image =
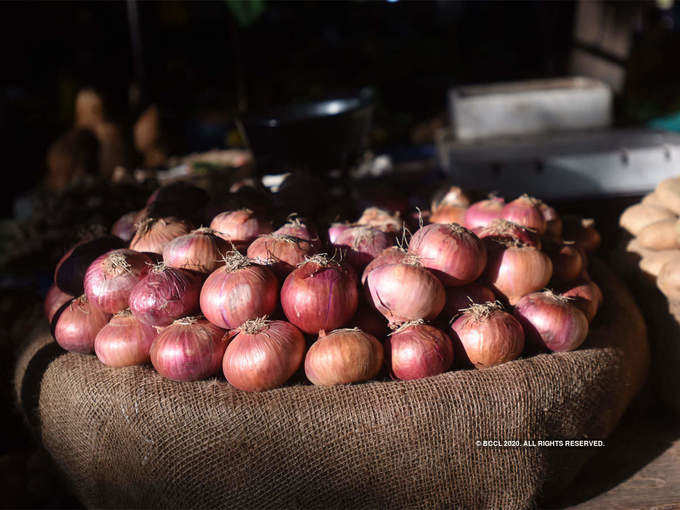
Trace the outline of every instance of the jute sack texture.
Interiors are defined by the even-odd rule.
[[[382,382],[327,388],[299,384],[261,393],[245,393],[233,388],[221,378],[196,383],[178,383],[161,378],[150,367],[106,368],[93,356],[65,353],[43,332],[34,335],[18,361],[15,376],[17,398],[28,419],[86,507],[105,508],[529,508],[562,492],[596,450],[591,448],[477,447],[476,441],[606,438],[643,382],[649,365],[645,325],[629,292],[605,267],[596,263],[593,272],[607,298],[583,349],[570,353],[542,355],[509,363],[492,369],[457,371],[412,382]]]

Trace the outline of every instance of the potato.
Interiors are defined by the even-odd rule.
[[[652,192],[650,193],[649,193],[643,197],[640,203],[646,205],[652,205],[659,206],[663,207],[663,203],[660,200],[656,192]]]
[[[619,220],[620,226],[635,236],[646,226],[661,220],[677,218],[674,212],[668,209],[663,207],[651,205],[636,204],[625,209]]]
[[[654,192],[658,199],[662,202],[663,206],[677,214],[680,214],[680,177],[674,177],[676,178],[671,178],[661,181]]]
[[[642,247],[654,250],[671,250],[676,248],[680,248],[677,241],[678,233],[676,226],[677,220],[674,218],[658,221],[646,226],[638,233],[637,240]]]
[[[641,270],[657,278],[664,264],[676,258],[680,259],[680,250],[663,250],[649,253],[640,260],[639,265]]]
[[[680,258],[673,258],[673,259],[665,263],[660,270],[657,282],[659,289],[666,295],[669,300],[673,301],[680,300]]]

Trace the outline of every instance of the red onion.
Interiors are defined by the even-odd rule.
[[[157,219],[149,218],[140,223],[137,231],[130,244],[130,249],[142,252],[150,252],[162,254],[165,245],[175,238],[188,234],[191,230],[191,226],[187,222],[171,217]]]
[[[558,282],[569,282],[574,280],[579,277],[585,266],[583,257],[580,251],[572,244],[565,243],[556,250],[550,254],[553,265],[553,279]]]
[[[272,389],[282,385],[296,372],[301,365],[305,355],[306,343],[303,335],[296,327],[285,321],[267,321],[263,319],[255,319],[244,323],[232,339],[226,350],[223,361],[223,370],[228,383],[243,391],[260,391]]]
[[[118,219],[111,228],[111,234],[125,241],[130,241],[134,235],[137,229],[136,224],[139,211],[133,211],[125,214]]]
[[[278,280],[272,271],[266,267],[255,264],[235,251],[231,251],[225,258],[225,266],[218,268],[206,280],[200,293],[200,307],[202,312],[209,321],[222,328],[229,329],[237,328],[246,321],[271,314],[276,308],[278,299]]]
[[[97,334],[108,322],[110,315],[93,306],[88,301],[86,296],[82,295],[74,300],[65,308],[57,319],[54,334],[55,339],[60,346],[68,351],[86,354],[93,352],[95,338]]]
[[[406,259],[401,263],[386,265],[375,269],[368,275],[367,284],[373,306],[391,322],[395,324],[422,319],[428,320],[436,318],[443,308],[445,301],[445,292],[442,283],[428,270],[420,265],[417,260]]]
[[[186,270],[166,267],[162,262],[152,267],[149,272],[133,289],[129,297],[129,305],[132,312],[137,319],[146,324],[153,326],[167,326],[180,317],[199,311],[199,298],[202,282],[201,275]]]
[[[91,263],[99,256],[109,251],[125,247],[125,243],[120,238],[113,236],[105,236],[79,242],[62,257],[55,268],[54,281],[61,291],[74,295],[82,295],[84,291],[84,277],[87,270]]]
[[[200,228],[188,234],[176,238],[166,244],[163,250],[163,262],[170,267],[191,270],[203,273],[210,273],[222,264],[222,258],[231,249],[227,242],[217,236],[215,232],[208,228]]]
[[[372,260],[393,243],[393,239],[389,235],[382,231],[375,228],[360,226],[355,226],[347,229],[340,234],[333,245],[342,249],[348,262],[359,272],[363,270]]]
[[[388,331],[388,324],[384,317],[373,308],[362,302],[358,307],[357,311],[352,320],[351,325],[375,337],[380,340],[386,338]]]
[[[335,244],[337,240],[341,233],[348,229],[352,227],[353,225],[349,223],[332,223],[328,230],[328,236],[330,244]]]
[[[545,347],[554,352],[562,352],[574,350],[582,344],[588,333],[588,321],[584,313],[579,309],[571,304],[569,299],[555,294],[548,290],[527,295],[518,301],[515,310],[515,315],[520,319],[528,339],[535,346]]]
[[[462,207],[453,205],[445,205],[432,212],[429,218],[430,223],[435,224],[448,224],[455,223],[460,225],[464,224],[467,211],[466,207]]]
[[[258,235],[271,233],[273,229],[270,222],[260,217],[250,209],[239,209],[241,210],[223,212],[214,217],[209,227],[216,231],[219,236],[226,240],[231,242],[239,249],[245,249],[249,243],[253,241]]]
[[[554,208],[542,202],[541,201],[539,208],[546,222],[546,234],[554,239],[562,239],[563,223],[561,218]]]
[[[327,334],[323,330],[319,331],[319,338],[310,348],[305,359],[305,374],[310,381],[316,385],[328,386],[366,381],[375,377],[380,371],[383,364],[384,354],[382,344],[374,337],[358,329],[338,329]]]
[[[362,285],[366,283],[369,273],[373,270],[386,265],[402,262],[408,255],[407,251],[398,246],[392,246],[385,249],[368,264],[362,274],[361,281]]]
[[[481,229],[477,234],[480,239],[484,239],[489,238],[503,242],[507,241],[512,242],[517,241],[525,245],[532,246],[541,249],[542,245],[540,237],[535,231],[522,226],[513,222],[502,219],[492,221],[488,226]]]
[[[486,280],[508,299],[509,303],[514,305],[522,296],[545,287],[550,280],[553,270],[552,263],[547,255],[534,247],[519,244],[503,243],[495,241],[487,241],[489,259],[485,274]]]
[[[465,357],[471,364],[480,369],[495,366],[516,359],[524,349],[525,339],[524,332],[520,323],[510,314],[502,310],[500,303],[485,303],[471,306],[457,319],[452,323],[451,328],[454,335],[454,342],[458,343],[460,349],[459,353]]]
[[[137,320],[128,309],[113,316],[109,322],[100,330],[95,339],[94,344],[95,352],[98,358],[103,364],[113,367],[119,367],[141,365],[149,362],[149,352],[153,341],[157,335],[156,329]]]
[[[328,330],[340,327],[348,323],[356,311],[358,303],[357,276],[351,266],[334,262],[321,255],[317,255],[291,272],[285,280],[281,290],[281,303],[284,313],[290,322],[306,333],[313,334],[323,329]]]
[[[593,219],[587,218],[582,219],[574,216],[565,216],[564,221],[564,229],[563,236],[565,240],[573,241],[577,246],[587,252],[594,252],[601,244],[602,239],[599,233],[595,227],[595,223]]]
[[[274,271],[277,276],[284,278],[308,257],[316,253],[316,249],[309,241],[299,238],[281,234],[270,234],[259,237],[251,243],[247,250],[247,256],[258,263],[267,266]]]
[[[402,230],[403,224],[399,213],[393,214],[386,210],[375,207],[369,207],[364,210],[361,216],[356,223],[360,225],[372,227],[387,233],[395,233]]]
[[[156,371],[164,377],[178,381],[191,381],[204,379],[217,373],[220,367],[229,338],[224,331],[201,317],[186,317],[175,321],[169,326],[162,330],[153,342],[150,351],[150,359]]]
[[[467,284],[475,280],[482,274],[487,261],[486,249],[477,236],[460,225],[454,224],[445,225],[433,224],[419,229],[413,236],[409,245],[408,251],[416,255],[423,266],[432,270],[442,281],[447,286],[458,286]]]
[[[483,200],[475,203],[470,206],[465,213],[464,224],[467,228],[471,229],[488,226],[493,221],[501,218],[502,210],[505,204],[504,199],[499,197],[490,197],[489,199]]]
[[[603,301],[603,295],[598,285],[592,281],[585,281],[571,288],[562,294],[563,296],[571,299],[571,304],[582,310],[589,322],[592,321]]]
[[[411,324],[407,323],[394,332],[387,340],[385,344],[385,356],[393,377],[403,380],[413,380],[437,375],[447,371],[451,366],[454,357],[453,346],[450,337],[435,327],[423,324]]]
[[[524,195],[505,205],[502,212],[502,218],[535,230],[540,234],[545,233],[547,226],[546,221],[540,209],[538,200],[527,195]]]
[[[276,234],[289,236],[307,241],[314,247],[315,251],[317,251],[322,247],[321,242],[316,230],[307,225],[302,219],[294,215],[291,215],[286,223],[272,233]]]
[[[55,313],[67,302],[73,298],[72,295],[62,292],[56,285],[52,285],[45,296],[44,307],[45,316],[51,321]]]
[[[466,208],[470,205],[470,199],[460,187],[456,186],[451,186],[437,192],[431,204],[431,210],[435,212],[442,207],[449,206],[458,206]]]
[[[495,301],[496,297],[493,291],[484,285],[474,283],[459,287],[450,287],[446,288],[446,299],[443,312],[447,317],[453,317],[457,315],[463,310],[469,307],[473,304],[481,304]]]
[[[97,258],[90,266],[85,275],[84,284],[85,292],[91,304],[110,314],[114,314],[127,308],[130,294],[135,285],[148,273],[151,263],[151,259],[142,253],[127,249],[120,249],[111,251]]]

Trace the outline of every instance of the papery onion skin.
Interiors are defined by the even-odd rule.
[[[361,283],[365,286],[369,273],[373,270],[385,265],[402,262],[408,255],[407,251],[397,246],[392,246],[385,249],[366,266],[361,277]]]
[[[376,228],[357,226],[345,230],[339,235],[333,245],[344,251],[346,260],[355,268],[359,274],[376,256],[381,254],[383,250],[389,247],[393,242],[393,238],[388,234]]]
[[[450,205],[445,205],[432,212],[429,217],[430,224],[449,224],[454,223],[462,225],[464,224],[467,211],[465,207]]]
[[[555,209],[547,204],[540,202],[539,208],[546,222],[546,235],[556,240],[561,239],[563,230],[563,221]]]
[[[202,284],[202,278],[200,274],[185,270],[158,265],[153,268],[133,289],[129,298],[130,309],[137,319],[146,324],[159,327],[166,326],[183,316],[199,311],[199,297]]]
[[[372,227],[387,233],[396,233],[401,231],[403,226],[403,222],[398,212],[393,214],[386,210],[376,207],[367,207],[364,211],[356,223],[360,225]]]
[[[250,209],[241,209],[234,211],[227,211],[220,213],[214,217],[210,224],[210,228],[216,231],[217,235],[228,241],[232,242],[238,249],[245,249],[258,235],[271,233],[273,229],[271,222],[262,218]]]
[[[398,263],[383,266],[373,270],[368,276],[367,285],[373,306],[391,323],[396,324],[422,319],[429,320],[436,318],[442,310],[445,302],[445,292],[442,283],[427,269],[418,264]]]
[[[85,354],[94,353],[94,343],[96,335],[108,322],[110,314],[102,311],[89,303],[86,296],[82,295],[71,302],[61,313],[56,322],[54,333],[55,340],[64,350]]]
[[[142,253],[127,249],[119,249],[107,253],[97,258],[89,267],[84,277],[84,289],[90,303],[109,314],[115,314],[127,308],[130,294],[137,283],[146,276],[151,265],[151,259]]]
[[[294,217],[273,232],[275,234],[289,236],[307,241],[311,244],[315,252],[321,249],[322,243],[316,230],[307,224],[300,218]]]
[[[454,343],[458,344],[458,353],[478,369],[496,366],[516,359],[523,351],[525,344],[525,335],[521,324],[510,314],[500,309],[494,309],[491,304],[473,306],[452,323],[451,328]],[[488,307],[488,312],[478,312],[476,307]]]
[[[589,322],[593,320],[597,312],[603,301],[603,295],[598,285],[592,281],[583,281],[562,293],[563,296],[572,299],[571,304],[579,308],[586,316]]]
[[[348,324],[355,313],[358,305],[357,277],[355,271],[348,264],[329,263],[312,261],[308,261],[290,273],[284,282],[281,291],[281,304],[285,315],[290,322],[306,333],[315,334],[322,329],[329,330]]]
[[[328,230],[328,236],[330,244],[335,244],[337,240],[341,233],[348,229],[352,227],[353,225],[349,223],[332,223]]]
[[[328,386],[361,382],[372,379],[380,372],[384,359],[384,352],[382,344],[373,336],[357,329],[338,329],[327,334],[323,331],[320,331],[318,340],[311,346],[305,358],[305,373],[308,379],[315,385]]]
[[[118,237],[124,241],[130,241],[136,232],[137,228],[135,224],[137,221],[137,216],[140,211],[132,211],[121,216],[113,225],[111,229],[111,234]]]
[[[542,244],[540,236],[535,231],[523,226],[504,219],[493,220],[489,225],[480,229],[477,234],[480,239],[491,239],[504,242],[518,242],[522,244],[542,249]]]
[[[94,346],[96,356],[103,364],[113,367],[119,367],[141,365],[149,362],[149,354],[152,343],[157,335],[156,329],[139,321],[127,310],[113,316],[109,322],[100,330],[95,339]]]
[[[454,224],[445,225],[441,224],[432,224],[419,229],[413,236],[409,244],[408,251],[417,256],[421,264],[431,270],[442,282],[446,286],[456,286],[465,285],[474,281],[481,275],[487,262],[486,248],[477,236],[460,225]]]
[[[491,198],[474,203],[466,210],[464,221],[464,226],[470,229],[485,227],[495,220],[500,219],[505,202],[502,198],[496,197],[491,197]]]
[[[441,189],[435,193],[435,196],[431,203],[431,210],[434,212],[443,207],[450,206],[459,206],[465,208],[469,206],[471,202],[469,198],[462,188],[455,186],[451,186],[447,188]]]
[[[517,302],[515,309],[515,315],[523,325],[528,341],[534,346],[548,349],[554,352],[563,352],[575,350],[584,342],[588,333],[588,321],[585,314],[578,308],[572,305],[569,300],[556,295],[549,291],[533,293],[525,296]]]
[[[568,215],[564,217],[564,229],[563,236],[565,240],[574,242],[576,246],[582,249],[586,252],[592,252],[598,249],[601,244],[602,240],[600,233],[596,230],[594,220],[589,218],[581,218],[574,216]]]
[[[243,262],[234,266],[226,265],[215,270],[206,280],[201,290],[200,299],[200,308],[205,317],[214,324],[225,329],[233,329],[238,327],[246,321],[271,314],[276,308],[278,300],[278,279],[271,270],[264,266]]]
[[[52,285],[45,296],[44,307],[45,316],[51,321],[54,315],[59,309],[64,304],[73,298],[73,296],[62,291],[55,285]]]
[[[261,236],[254,240],[249,246],[247,250],[247,257],[263,265],[267,265],[280,278],[284,278],[308,257],[314,255],[317,251],[315,247],[309,241],[287,235],[277,234],[270,234]]]
[[[445,304],[441,314],[450,317],[454,317],[473,304],[481,304],[495,301],[496,297],[493,291],[487,286],[475,283],[459,287],[449,287],[445,289],[446,295]]]
[[[196,318],[184,318],[176,321],[161,331],[152,344],[150,351],[150,358],[154,367],[159,374],[166,378],[178,381],[192,381],[204,379],[216,374],[220,369],[222,361],[229,337],[223,330],[204,319]]]
[[[392,377],[403,380],[413,380],[437,375],[447,371],[452,365],[454,356],[452,340],[446,334],[435,327],[423,324],[418,324],[405,327],[393,333],[385,342],[385,355]]]
[[[546,233],[547,223],[539,207],[540,202],[534,198],[524,195],[505,205],[503,209],[501,217],[505,219],[526,227],[536,230],[540,234]]]
[[[551,253],[551,258],[553,265],[553,279],[557,282],[565,283],[573,281],[579,277],[585,266],[585,262],[581,253],[574,245],[568,244],[564,244]]]
[[[195,271],[202,273],[210,273],[222,265],[222,258],[231,248],[227,242],[210,229],[202,228],[193,231],[186,235],[178,237],[167,243],[163,249],[163,262],[170,267]]]
[[[130,243],[130,249],[142,252],[150,252],[162,254],[165,245],[176,238],[190,233],[192,229],[191,225],[185,221],[170,217],[156,219],[152,218],[145,219],[139,226],[138,229]]]
[[[228,382],[233,386],[244,391],[262,391],[272,389],[283,385],[300,367],[304,359],[306,347],[306,343],[303,335],[296,327],[285,321],[261,321],[267,324],[259,328],[249,328],[249,324],[257,321],[246,322],[232,339],[227,348],[223,360],[223,372]]]

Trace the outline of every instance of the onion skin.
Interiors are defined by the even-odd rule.
[[[303,239],[281,234],[269,234],[257,238],[250,244],[247,250],[247,257],[263,265],[267,265],[280,278],[284,278],[308,257],[318,252],[311,243]]]
[[[397,324],[421,319],[428,320],[436,318],[443,309],[445,302],[445,290],[438,278],[425,268],[419,265],[400,263],[383,266],[373,270],[368,276],[367,285],[373,306],[392,324]]]
[[[392,377],[403,380],[413,380],[437,375],[447,371],[452,365],[454,356],[452,340],[445,333],[432,326],[421,324],[406,327],[395,332],[385,342],[385,355]]]
[[[375,337],[379,340],[386,339],[388,332],[388,324],[384,317],[373,308],[364,303],[361,303],[358,308],[351,322],[352,327],[357,328]]]
[[[121,216],[114,224],[111,229],[111,234],[127,242],[131,240],[137,229],[135,225],[139,211],[132,211]]]
[[[278,280],[272,271],[266,267],[257,265],[250,265],[232,270],[225,266],[217,269],[206,280],[201,290],[200,297],[200,310],[210,322],[221,328],[230,329],[238,328],[246,321],[271,314],[277,308],[278,294]]]
[[[127,308],[130,294],[137,283],[148,274],[152,259],[142,253],[127,249],[119,249],[107,253],[97,258],[89,267],[85,275],[84,284],[84,289],[90,303],[107,313],[114,314]]]
[[[460,287],[450,287],[446,288],[446,299],[442,314],[448,317],[454,317],[461,313],[461,311],[469,307],[473,304],[481,304],[495,301],[496,297],[494,293],[489,287],[477,283],[473,283],[468,285]]]
[[[192,229],[190,224],[184,221],[170,217],[157,219],[148,219],[142,222],[130,243],[130,249],[142,252],[150,252],[162,254],[165,245],[176,238],[190,233]]]
[[[376,228],[357,226],[344,230],[337,238],[333,245],[339,248],[344,252],[347,262],[351,264],[359,273],[377,256],[381,254],[383,250],[389,247],[393,242],[393,238],[384,232]]]
[[[535,346],[548,349],[554,352],[563,352],[575,350],[581,345],[588,335],[588,321],[585,314],[581,310],[569,303],[567,299],[561,298],[548,291],[532,293],[519,300],[515,308],[515,315],[523,325],[528,341]]]
[[[188,234],[176,238],[167,243],[163,249],[163,262],[170,267],[195,271],[202,273],[210,273],[219,267],[222,263],[222,258],[231,248],[228,243],[218,236],[211,229],[197,229]]]
[[[323,331],[319,331],[319,338],[310,348],[305,359],[305,373],[307,377],[314,385],[329,386],[367,381],[377,376],[383,366],[384,352],[382,344],[373,336],[357,329],[338,329],[327,334]]]
[[[273,232],[275,234],[289,236],[307,241],[311,244],[315,252],[321,249],[322,244],[317,231],[298,218],[294,218]]]
[[[167,326],[180,317],[196,312],[199,307],[199,298],[202,282],[201,275],[186,270],[166,267],[153,268],[133,289],[129,298],[129,305],[132,312],[139,321],[152,326]]]
[[[477,236],[465,228],[455,224],[446,225],[432,224],[419,229],[413,236],[409,244],[408,251],[417,256],[422,265],[433,271],[445,286],[458,286],[465,285],[474,281],[482,274],[487,262],[486,248]]]
[[[507,220],[532,229],[536,231],[540,234],[544,234],[547,227],[547,223],[539,206],[540,202],[528,196],[524,195],[505,205],[503,209],[501,217]]]
[[[501,215],[505,202],[502,198],[497,197],[493,197],[488,199],[477,202],[471,205],[466,211],[463,225],[470,229],[481,228],[488,226],[493,221],[501,218]]]
[[[370,207],[365,209],[360,217],[357,221],[357,224],[360,225],[372,227],[387,233],[396,233],[401,231],[403,226],[403,222],[398,212],[393,214],[386,210],[376,207]]]
[[[565,216],[564,221],[564,231],[563,235],[565,240],[573,241],[577,246],[587,252],[592,252],[597,250],[601,244],[602,240],[601,236],[595,227],[594,219],[584,219],[572,216]]]
[[[522,244],[535,247],[541,249],[542,245],[540,236],[533,230],[507,220],[501,219],[492,221],[490,224],[482,228],[476,233],[480,239],[490,239],[503,242],[518,242]]]
[[[369,273],[373,270],[385,265],[402,262],[408,255],[407,251],[397,246],[391,246],[393,247],[386,248],[367,265],[364,270],[361,277],[361,283],[365,286]]]
[[[565,244],[558,248],[558,250],[551,254],[551,259],[553,266],[553,279],[557,282],[565,283],[573,281],[579,277],[585,266],[584,258],[578,248],[573,245]]]
[[[249,209],[240,209],[235,211],[228,211],[220,213],[214,217],[210,224],[210,228],[216,231],[217,235],[227,241],[232,242],[238,249],[245,249],[258,235],[271,233],[273,228],[270,222],[259,217],[256,213]]]
[[[153,342],[150,351],[150,359],[157,372],[164,377],[177,381],[192,381],[204,379],[217,373],[220,368],[229,337],[223,330],[204,319],[186,318],[178,320],[162,330]]]
[[[95,353],[100,361],[107,366],[118,367],[141,365],[149,362],[149,354],[152,343],[157,335],[156,329],[139,321],[128,310],[113,316],[109,322],[100,330],[95,339],[94,344]]]
[[[322,330],[330,330],[347,324],[352,318],[356,311],[358,304],[357,275],[349,265],[332,263],[322,264],[310,260],[289,274],[284,283],[281,290],[281,304],[285,315],[290,322],[306,333],[315,334]]]
[[[603,295],[598,285],[592,281],[584,281],[563,293],[562,296],[572,299],[571,303],[582,311],[590,323],[592,321],[603,301]]]
[[[490,240],[487,244],[489,259],[484,278],[513,305],[522,297],[545,287],[552,277],[553,267],[550,258],[544,253],[534,247],[526,246],[507,246]]]
[[[84,277],[87,270],[91,263],[101,255],[112,250],[124,248],[126,244],[120,238],[113,236],[106,236],[79,242],[67,252],[60,260],[55,268],[54,281],[58,288],[64,292],[76,296],[83,294],[84,290]]]
[[[71,302],[61,313],[56,322],[54,333],[55,339],[60,346],[67,351],[88,354],[94,352],[94,343],[96,335],[108,322],[110,315],[89,303],[86,296],[82,295]]]
[[[459,186],[451,186],[437,192],[431,204],[431,209],[434,213],[442,207],[451,206],[458,206],[466,208],[470,205],[470,200],[466,193]]]
[[[72,295],[62,292],[56,285],[52,285],[46,295],[44,303],[44,309],[45,315],[48,319],[48,321],[52,321],[52,319],[61,306],[73,298]]]
[[[499,309],[489,311],[489,315],[485,317],[478,317],[475,313],[470,311],[466,312],[453,322],[451,326],[454,343],[458,344],[459,349],[457,352],[478,369],[493,367],[514,360],[522,353],[525,343],[525,335],[521,324],[510,314]]]
[[[350,228],[354,225],[347,223],[332,223],[328,230],[328,236],[330,244],[335,244],[337,240],[341,233]]]
[[[539,208],[546,222],[546,235],[556,240],[561,239],[563,231],[563,221],[555,209],[547,204],[543,203],[540,203]]]
[[[468,210],[464,207],[453,205],[445,205],[432,212],[429,218],[430,223],[435,224],[449,224],[454,223],[462,225],[464,224],[467,211]]]
[[[228,382],[233,386],[244,391],[262,391],[272,389],[283,385],[300,367],[305,357],[306,343],[303,335],[296,327],[285,321],[271,321],[259,331],[250,333],[242,328],[232,339],[227,348],[223,360],[223,372]]]

